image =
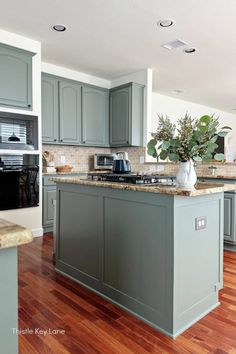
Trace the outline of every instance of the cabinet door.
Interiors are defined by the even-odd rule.
[[[60,142],[64,144],[79,144],[81,141],[81,85],[76,83],[65,80],[59,80],[59,95],[60,103],[59,105],[60,109],[59,113],[60,119]]]
[[[34,54],[29,52],[12,47],[4,45],[0,45],[0,105],[12,107],[17,107],[21,108],[32,109],[32,57]]]
[[[58,142],[59,137],[58,114],[58,80],[54,77],[42,74],[42,138],[43,142],[47,143]]]
[[[89,146],[108,146],[109,122],[109,114],[108,109],[109,99],[109,95],[108,91],[92,88],[84,86],[82,89],[82,143]]]
[[[110,144],[113,146],[126,146],[131,143],[130,139],[131,119],[131,87],[126,87],[115,90],[110,93]]]
[[[43,187],[43,226],[53,225],[54,213],[53,200],[57,199],[56,198],[56,187],[54,186]]]
[[[236,195],[235,194],[225,193],[224,196],[224,239],[225,241],[236,242],[235,233],[235,199]]]

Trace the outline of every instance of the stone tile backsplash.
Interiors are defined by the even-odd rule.
[[[61,156],[65,156],[65,163],[73,166],[75,171],[88,171],[93,169],[93,157],[95,153],[108,153],[113,152],[124,151],[128,152],[128,153],[132,168],[132,171],[158,171],[158,173],[169,174],[175,175],[178,168],[178,164],[156,163],[142,163],[145,155],[145,147],[137,147],[115,148],[107,148],[85,147],[78,146],[56,145],[45,145],[44,143],[42,151],[48,151],[54,154],[54,161],[56,166],[61,164]],[[214,165],[217,167],[215,175],[220,175],[236,177],[236,164],[218,164],[218,163]],[[209,168],[210,165],[205,165],[199,164],[196,169],[198,175],[211,175]]]

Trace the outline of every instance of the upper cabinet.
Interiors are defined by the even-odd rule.
[[[9,46],[0,43],[0,106],[4,106],[28,109],[28,110],[32,110],[32,58],[34,54],[30,52]]]
[[[124,146],[143,146],[143,131],[144,105],[143,101],[144,93],[144,86],[137,84],[133,83],[129,83],[112,89],[110,93],[110,145],[115,147]]]
[[[42,74],[42,132],[43,142],[47,143],[58,142],[59,139],[58,104],[58,81],[55,77],[44,74]]]
[[[59,102],[60,132],[60,142],[64,144],[81,144],[81,85],[68,80],[59,80]]]
[[[60,80],[58,77],[42,73],[42,139],[43,143],[54,144],[61,144],[76,145],[81,143],[81,85],[69,80]]]
[[[104,89],[90,87],[88,86],[83,86],[82,89],[82,144],[90,146],[109,146],[109,108],[108,110],[109,102],[109,91]]]
[[[143,105],[144,87],[134,83],[127,84],[111,90],[109,96],[109,90],[102,88],[84,84],[71,80],[64,79],[48,74],[42,74],[42,131],[43,143],[56,144],[96,146],[101,147],[114,146],[118,147],[125,146],[142,146],[143,142]],[[110,100],[110,112],[109,109],[109,98]]]

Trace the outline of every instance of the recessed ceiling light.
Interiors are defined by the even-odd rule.
[[[196,48],[190,47],[186,48],[184,50],[185,53],[190,54],[195,52],[196,50]]]
[[[157,24],[159,26],[165,28],[171,27],[174,23],[175,22],[171,19],[162,19],[164,20],[160,20]]]
[[[67,29],[65,25],[59,24],[55,24],[57,25],[53,25],[52,28],[54,30],[58,32],[63,32],[67,30],[65,29]]]

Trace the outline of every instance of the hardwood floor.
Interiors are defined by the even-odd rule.
[[[43,237],[37,238],[30,244],[19,247],[19,329],[32,330],[33,334],[20,334],[19,339],[20,354],[32,354],[36,353],[45,354],[51,353],[60,354],[78,354],[82,353],[91,354],[100,353],[109,354],[118,353],[122,354],[163,353],[194,353],[198,354],[211,353],[236,353],[236,253],[225,252],[224,259],[224,287],[220,295],[221,306],[216,309],[193,326],[175,340],[171,339],[155,330],[134,317],[85,288],[55,272],[52,261],[52,236],[48,234]],[[59,333],[51,334],[47,332],[38,334],[38,330],[59,330]]]

